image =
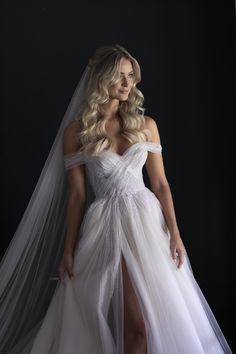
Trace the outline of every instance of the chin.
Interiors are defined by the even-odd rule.
[[[125,96],[126,95],[121,95],[120,97],[119,95],[119,100],[122,101],[127,101],[129,97],[129,95]]]

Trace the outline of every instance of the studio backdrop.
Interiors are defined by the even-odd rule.
[[[2,26],[2,63],[1,67],[3,112],[1,162],[2,189],[1,256],[5,252],[21,219],[47,157],[65,111],[89,58],[98,46],[109,44],[121,44],[139,61],[142,72],[142,81],[138,87],[144,93],[146,114],[154,118],[159,128],[167,177],[171,187],[180,231],[189,255],[194,274],[233,350],[232,312],[233,300],[234,235],[232,226],[234,219],[231,209],[232,172],[232,131],[231,120],[235,113],[233,83],[235,59],[233,53],[235,41],[235,10],[233,1],[156,1],[100,2],[95,0],[82,2],[31,2],[27,5],[14,1],[3,1],[1,14]],[[144,168],[145,184],[150,185]]]

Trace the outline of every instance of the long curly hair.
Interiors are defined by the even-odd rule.
[[[110,86],[115,84],[120,80],[119,72],[121,59],[124,58],[130,60],[134,72],[133,84],[127,100],[119,103],[118,113],[121,119],[121,128],[120,135],[131,143],[140,142],[150,140],[150,131],[144,128],[145,121],[143,104],[144,98],[143,94],[136,86],[141,80],[141,74],[140,67],[137,61],[126,49],[119,45],[113,46],[105,46],[97,49],[89,61],[90,70],[91,70],[86,92],[84,103],[77,119],[83,124],[78,135],[79,143],[79,151],[88,154],[94,154],[110,148],[111,144],[111,140],[107,134],[105,126],[106,122],[102,109],[102,105],[109,102],[109,95],[108,90]]]

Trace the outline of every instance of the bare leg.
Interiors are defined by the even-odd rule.
[[[124,258],[122,257],[122,269],[123,281],[124,303],[124,354],[147,354],[147,345],[145,324],[143,318],[138,300],[132,285]]]

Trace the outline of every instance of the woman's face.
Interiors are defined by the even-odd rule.
[[[131,60],[125,59],[127,58],[122,58],[120,62],[120,67],[119,72],[120,78],[119,82],[111,86],[110,86],[108,90],[110,99],[117,99],[121,101],[124,101],[128,99],[128,96],[132,87],[133,87],[134,78],[134,74],[132,65],[130,61]]]

